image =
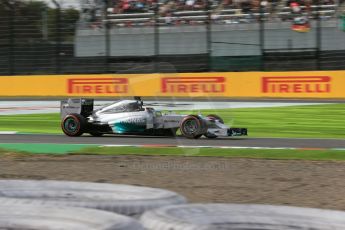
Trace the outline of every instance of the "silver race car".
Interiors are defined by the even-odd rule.
[[[127,134],[142,135],[165,136],[175,136],[177,131],[180,130],[181,134],[187,138],[197,139],[204,135],[206,138],[212,138],[230,136],[238,136],[247,135],[247,128],[231,128],[224,124],[223,120],[219,116],[211,114],[206,116],[198,115],[183,115],[172,113],[163,113],[150,107],[143,106],[143,102],[140,97],[135,97],[134,100],[121,100],[95,110],[94,109],[94,99],[70,99],[61,101],[61,126],[62,130],[66,135],[74,137],[80,136],[84,133],[88,133],[94,136],[101,136],[104,134]]]

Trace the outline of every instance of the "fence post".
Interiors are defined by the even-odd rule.
[[[261,64],[260,62],[261,67],[261,71],[264,71],[265,69],[265,33],[265,19],[264,8],[262,2],[262,0],[260,0],[260,4],[259,9],[260,13],[259,14],[259,38],[261,57]]]
[[[155,73],[159,73],[160,71],[159,61],[160,51],[160,46],[159,21],[159,16],[160,18],[159,11],[159,6],[158,1],[155,2],[154,13],[154,51],[154,71]]]
[[[14,67],[14,46],[15,34],[14,30],[15,24],[14,25],[15,15],[15,7],[13,6],[14,2],[10,0],[11,1],[5,1],[5,3],[7,6],[9,10],[9,19],[8,23],[9,31],[8,41],[9,45],[8,64],[8,73],[9,75],[13,75],[15,74]]]
[[[61,71],[61,61],[60,57],[61,49],[61,7],[59,3],[55,0],[52,0],[52,1],[56,7],[55,23],[56,29],[55,27],[56,35],[56,50],[55,54],[56,64],[56,73],[58,73],[58,75]]]
[[[317,17],[316,40],[316,48],[317,70],[321,70],[322,67],[321,66],[320,54],[321,50],[321,35],[322,37],[321,30],[321,25],[320,10],[320,0],[317,0],[317,11],[316,15]]]
[[[206,34],[207,52],[207,65],[208,71],[212,71],[212,17],[210,4],[210,0],[206,0],[207,22],[206,20]]]
[[[110,24],[108,18],[108,8],[109,4],[108,0],[104,0],[104,19],[105,25],[104,23],[105,29],[104,27],[105,33],[105,72],[108,73],[110,72],[110,65],[109,67],[110,62],[109,61],[111,54],[110,33]]]

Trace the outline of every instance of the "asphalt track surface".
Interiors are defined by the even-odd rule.
[[[94,137],[86,135],[79,137],[70,137],[63,135],[56,135],[16,134],[12,135],[2,134],[0,137],[0,143],[38,143],[71,144],[85,144],[108,145],[169,145],[173,146],[177,145],[190,146],[213,146],[252,147],[283,148],[345,148],[345,139],[319,139],[297,138],[251,138],[250,136],[246,137],[235,137],[211,139],[203,138],[195,140],[193,139],[187,139],[183,137],[178,137],[174,138],[170,137],[159,137],[137,136],[119,136],[111,135],[100,137]]]

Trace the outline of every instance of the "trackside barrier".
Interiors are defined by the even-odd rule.
[[[0,97],[103,97],[128,97],[136,95],[150,97],[181,97],[234,98],[322,98],[341,99],[345,98],[345,71],[305,71],[301,72],[219,72],[197,73],[153,74],[109,74],[87,75],[50,75],[28,76],[0,76]]]

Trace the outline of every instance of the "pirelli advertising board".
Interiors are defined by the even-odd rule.
[[[39,97],[129,97],[134,95],[152,97],[210,97],[255,98],[334,98],[345,99],[345,71],[314,71],[312,72],[221,72],[197,73],[153,74],[131,74],[77,75],[17,76],[0,76],[0,96],[5,97],[16,97],[20,96]]]

